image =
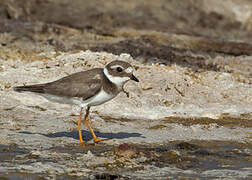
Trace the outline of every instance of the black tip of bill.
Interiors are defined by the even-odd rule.
[[[130,78],[130,79],[135,81],[138,82],[140,81],[132,74]]]

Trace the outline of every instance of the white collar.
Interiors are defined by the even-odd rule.
[[[128,81],[129,80],[131,79],[128,77],[117,77],[110,75],[106,67],[105,69],[104,67],[103,71],[106,77],[113,83],[117,85],[122,85]]]

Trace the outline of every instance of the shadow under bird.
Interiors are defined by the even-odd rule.
[[[86,107],[85,119],[84,121],[87,126],[92,134],[94,142],[98,142],[103,141],[109,139],[98,139],[91,127],[91,125],[88,118],[90,107],[100,105],[112,99],[118,95],[122,90],[125,83],[130,80],[139,81],[133,74],[134,68],[127,62],[116,60],[106,65],[105,68],[96,68],[72,74],[55,81],[48,83],[14,87],[14,90],[18,92],[22,92],[26,91],[33,92],[42,96],[51,101],[60,103],[76,105],[80,107],[80,114],[78,119],[78,123],[79,141],[81,145],[83,142],[81,131],[82,110]]]

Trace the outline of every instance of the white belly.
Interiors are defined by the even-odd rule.
[[[47,99],[51,101],[59,103],[77,105],[81,107],[92,106],[96,106],[104,103],[114,98],[117,94],[113,95],[111,95],[107,93],[103,90],[101,90],[98,94],[84,101],[79,97],[75,97],[71,98],[69,97],[65,97],[57,96],[49,94],[38,94],[41,95]]]
[[[114,98],[117,94],[113,95],[107,93],[103,90],[101,90],[98,94],[91,98],[85,101],[84,100],[82,107],[83,105],[86,106],[96,106],[104,103]]]

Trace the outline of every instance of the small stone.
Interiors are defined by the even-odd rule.
[[[46,68],[52,68],[58,66],[59,66],[59,62],[57,61],[50,61],[46,63]]]
[[[3,72],[4,70],[4,68],[1,64],[0,66],[0,72]]]
[[[140,163],[144,163],[147,159],[147,157],[143,156],[141,157],[136,159],[137,162]]]
[[[167,127],[164,125],[156,125],[151,127],[148,129],[155,130],[161,129]]]
[[[176,145],[179,149],[190,150],[194,150],[199,149],[199,146],[192,144],[191,144],[187,142],[182,142]]]
[[[37,68],[42,69],[46,68],[46,65],[43,63],[39,64],[38,64]]]
[[[9,89],[11,87],[11,83],[7,82],[8,83],[5,83],[4,87],[6,88],[4,89]]]
[[[174,103],[171,101],[165,100],[164,103],[165,107],[166,105],[167,107],[172,105]]]
[[[232,152],[235,153],[241,153],[241,150],[237,149],[233,149]]]
[[[170,157],[176,158],[180,156],[180,152],[175,150],[170,150],[169,152],[168,150],[168,155],[170,155]]]
[[[142,83],[142,88],[144,91],[153,89],[152,84],[150,83]]]
[[[129,159],[135,156],[136,152],[132,150],[128,150],[124,151],[120,151],[116,154],[121,157],[129,158]]]
[[[88,160],[92,159],[93,157],[94,159],[94,155],[90,150],[85,154],[83,155],[83,159]]]
[[[130,146],[128,143],[124,143],[118,146],[119,151],[120,150],[127,150],[131,148],[131,144]]]
[[[45,67],[44,63],[41,61],[33,61],[35,62],[30,62],[32,63],[28,66],[33,67],[38,67],[39,68],[43,66],[44,67]]]
[[[38,158],[41,156],[41,152],[39,151],[31,151],[28,155],[29,158],[37,159]]]
[[[180,161],[180,152],[175,150],[171,150],[163,153],[162,154],[160,157],[161,160],[171,163],[176,163]]]
[[[115,154],[120,157],[129,158],[137,157],[136,156],[137,153],[135,149],[132,145],[125,143],[120,145],[116,148],[115,149]]]

